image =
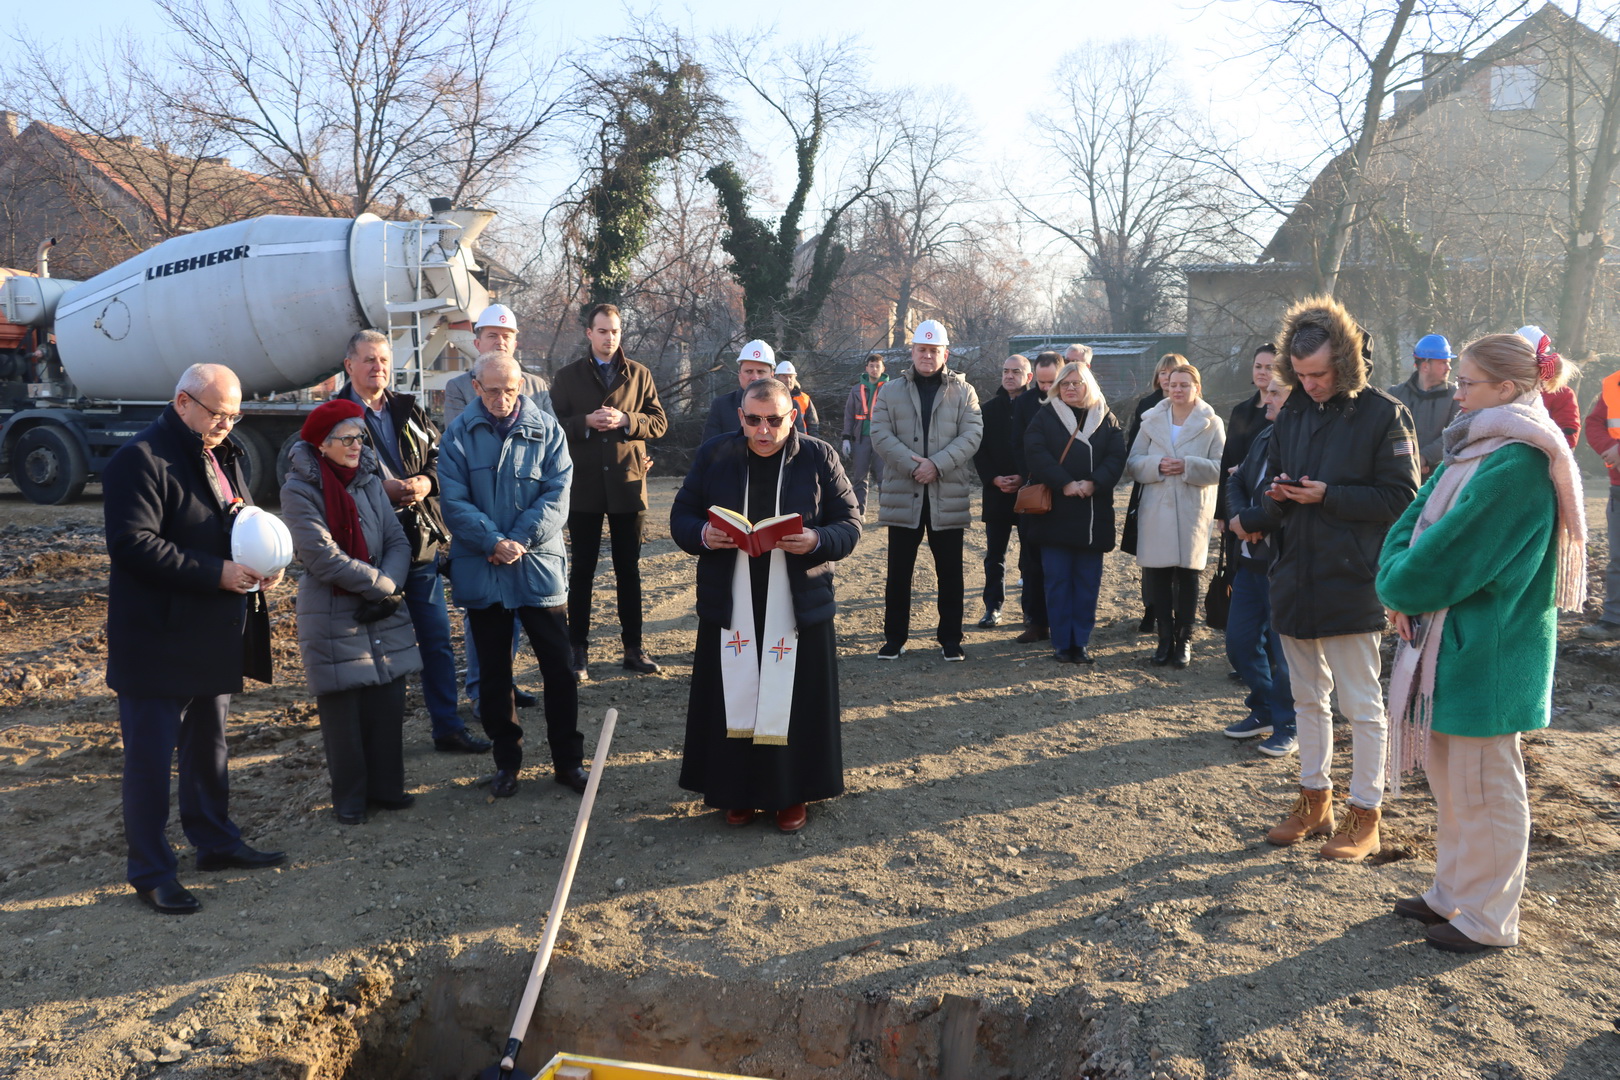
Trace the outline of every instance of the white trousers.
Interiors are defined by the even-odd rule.
[[[1512,946],[1518,943],[1519,903],[1524,887],[1530,826],[1530,814],[1518,733],[1480,738],[1431,733],[1427,775],[1437,810],[1435,885],[1423,895],[1425,902],[1471,940],[1491,946]]]
[[[1352,768],[1348,801],[1366,810],[1381,806],[1384,784],[1387,722],[1380,682],[1380,633],[1371,632],[1305,639],[1279,635],[1288,666],[1296,713],[1302,787],[1319,790],[1331,788],[1332,726],[1331,694],[1337,688],[1340,708],[1352,723]]]

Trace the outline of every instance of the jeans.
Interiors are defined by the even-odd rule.
[[[573,670],[565,607],[524,607],[513,609],[496,606],[468,610],[467,618],[481,662],[480,718],[484,731],[493,743],[493,756],[496,769],[518,771],[522,762],[522,728],[518,723],[514,698],[509,636],[514,615],[528,635],[544,680],[542,697],[547,727],[548,742],[553,764],[558,770],[580,766],[583,759],[583,737],[578,728],[578,685]]]
[[[1103,568],[1103,554],[1097,551],[1051,546],[1040,548],[1044,572],[1051,639],[1054,651],[1062,651],[1087,646],[1096,622],[1096,609]]]
[[[986,550],[983,562],[984,583],[982,597],[985,607],[990,610],[998,610],[1005,605],[1005,587],[1006,557],[1014,524],[1013,519],[989,521],[985,522],[986,538]]]
[[[626,651],[641,650],[643,633],[642,588],[639,563],[645,512],[626,513],[571,513],[568,518],[571,564],[567,606],[567,624],[572,645],[583,649],[588,644],[594,581],[599,560],[603,517],[607,519],[610,536],[611,557],[616,580],[617,607],[623,645]]]
[[[1293,736],[1296,731],[1295,709],[1287,664],[1278,635],[1270,627],[1269,581],[1264,573],[1241,565],[1235,573],[1225,634],[1227,657],[1250,691],[1244,702],[1254,715],[1273,726],[1277,735]]]
[[[165,836],[169,813],[170,763],[178,751],[178,797],[182,830],[201,856],[232,851],[240,842],[241,832],[228,816],[229,775],[225,725],[231,695],[185,698],[117,696],[123,744],[122,806],[127,848],[127,880],[140,891],[177,879],[178,861]]]
[[[928,507],[925,501],[922,513],[923,524],[916,529],[890,525],[885,592],[884,635],[886,642],[903,644],[909,637],[915,563],[918,551],[926,534],[933,557],[938,585],[937,601],[938,621],[936,636],[941,645],[960,644],[963,638],[962,622],[965,604],[964,549],[965,529],[936,530],[928,523]]]
[[[423,665],[421,676],[424,700],[430,714],[432,735],[435,739],[449,736],[465,727],[457,712],[456,664],[443,583],[436,562],[431,560],[410,569],[404,585],[405,600],[413,625]]]

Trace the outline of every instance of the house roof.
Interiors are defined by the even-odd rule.
[[[108,138],[75,131],[36,120],[18,137],[18,143],[49,141],[81,163],[159,223],[187,231],[206,228],[258,214],[270,213],[305,214],[309,210],[292,184],[235,167],[223,158],[189,158],[146,145],[137,137]]]
[[[1426,79],[1423,88],[1379,122],[1396,133],[1432,107],[1451,96],[1492,67],[1557,33],[1572,33],[1594,46],[1614,50],[1616,44],[1566,14],[1549,2],[1471,58],[1432,79]],[[1263,250],[1258,261],[1262,263],[1275,260],[1286,263],[1285,255],[1299,256],[1295,238],[1308,235],[1322,207],[1333,204],[1326,192],[1348,168],[1353,151],[1349,148],[1335,157],[1316,177],[1304,197],[1299,200]],[[1207,265],[1195,268],[1206,271],[1215,267]]]

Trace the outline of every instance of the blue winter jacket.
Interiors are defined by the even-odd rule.
[[[442,512],[453,538],[450,550],[450,573],[455,604],[466,608],[503,607],[554,607],[566,603],[567,564],[563,537],[573,467],[561,426],[527,397],[519,397],[520,418],[503,441],[481,401],[473,403],[452,422],[441,441],[439,467]],[[500,539],[512,539],[528,549],[515,564],[497,565],[487,560]]]

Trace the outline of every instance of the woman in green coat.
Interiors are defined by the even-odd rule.
[[[1556,608],[1579,609],[1584,599],[1584,523],[1580,478],[1566,442],[1539,400],[1540,383],[1559,361],[1555,354],[1539,356],[1518,335],[1489,335],[1465,347],[1459,360],[1456,397],[1463,411],[1443,433],[1444,461],[1389,533],[1382,553],[1376,587],[1401,636],[1391,680],[1391,776],[1421,766],[1428,777],[1437,808],[1435,884],[1421,897],[1396,901],[1395,914],[1427,924],[1429,945],[1465,954],[1516,944],[1529,834],[1529,809],[1518,733],[1547,726],[1556,649]]]

